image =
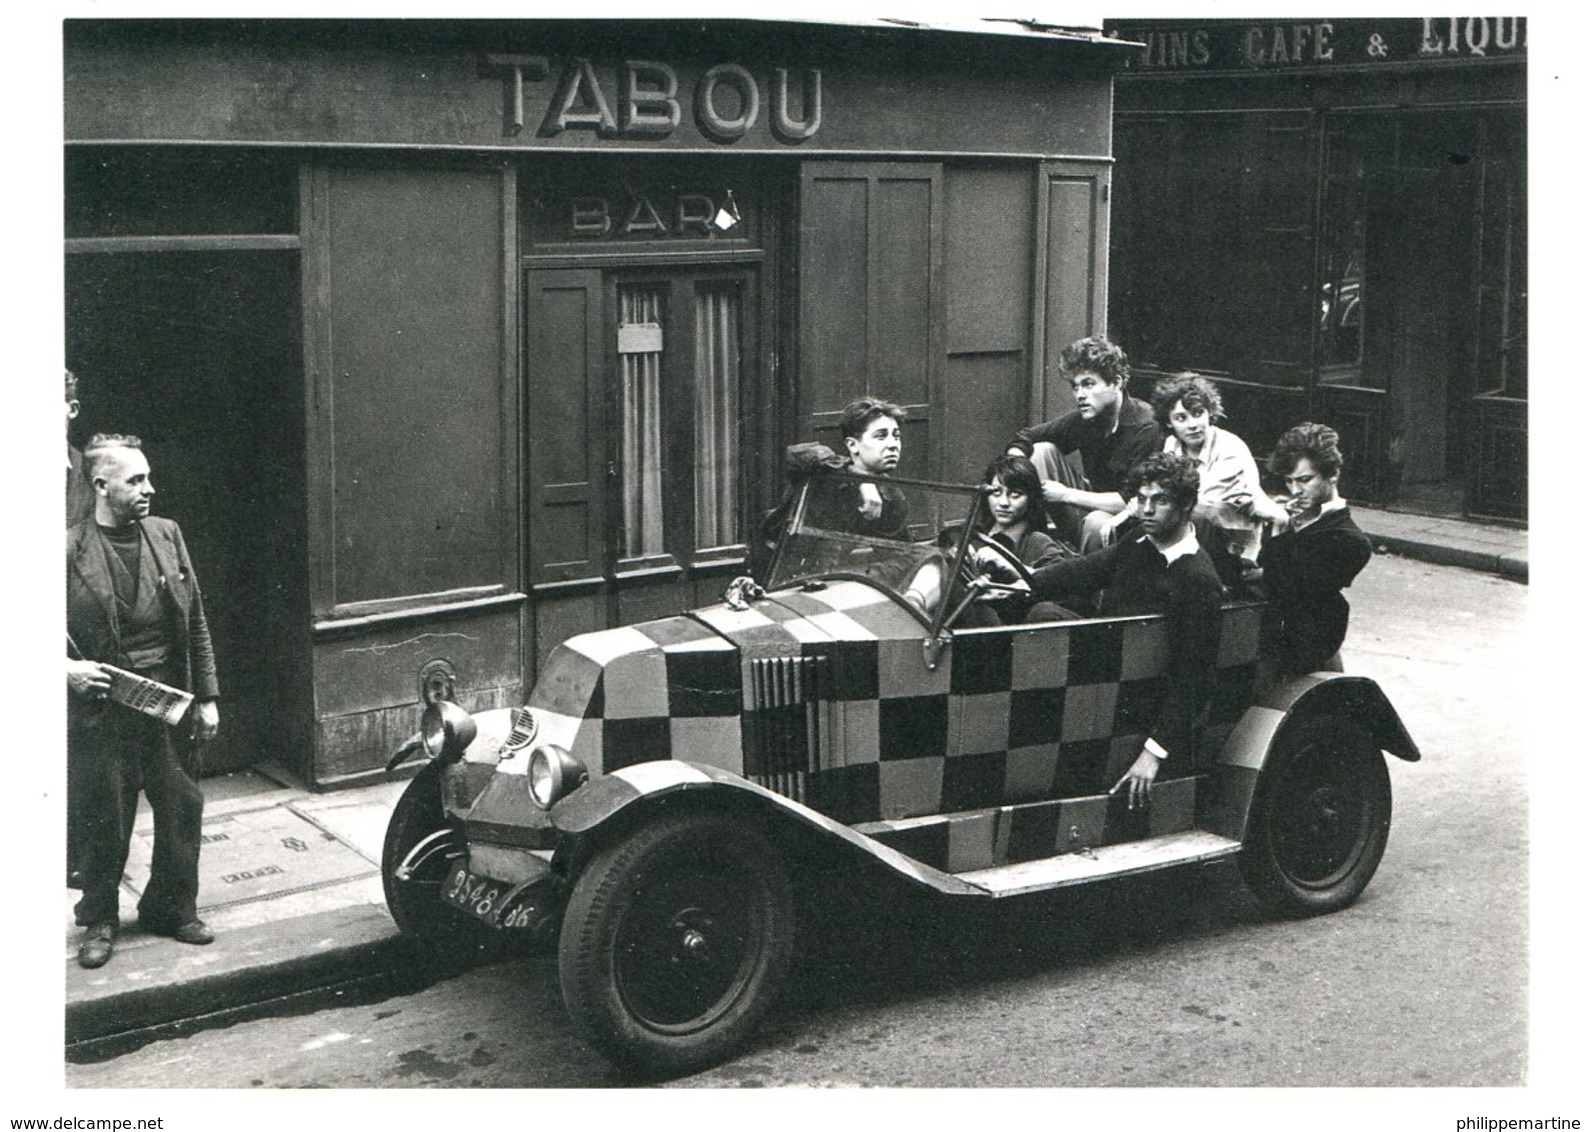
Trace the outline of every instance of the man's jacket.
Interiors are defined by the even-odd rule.
[[[220,696],[213,647],[198,582],[178,524],[170,520],[151,516],[142,520],[145,553],[153,552],[154,572],[167,622],[168,638],[181,687],[203,700]],[[121,642],[107,548],[91,517],[66,529],[67,631],[83,658],[126,668],[132,667]]]

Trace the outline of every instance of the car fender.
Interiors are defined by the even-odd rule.
[[[1200,799],[1199,826],[1239,841],[1245,838],[1248,816],[1262,772],[1270,755],[1298,721],[1324,715],[1345,715],[1366,726],[1379,749],[1410,762],[1420,759],[1420,753],[1393,706],[1375,681],[1366,677],[1328,672],[1318,672],[1283,680],[1249,707],[1225,740],[1206,793]]]
[[[947,873],[921,863],[799,803],[717,767],[680,760],[659,760],[617,769],[589,783],[551,807],[550,816],[561,836],[558,854],[565,861],[581,858],[587,848],[627,825],[663,800],[688,796],[723,803],[748,804],[767,820],[792,822],[831,837],[871,857],[908,880],[950,895],[985,895],[981,890]]]

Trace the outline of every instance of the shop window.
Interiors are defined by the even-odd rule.
[[[1328,367],[1346,366],[1356,367],[1362,363],[1364,304],[1363,272],[1364,254],[1364,218],[1354,214],[1326,232],[1326,278],[1321,288],[1319,314],[1323,364]]]
[[[1528,394],[1527,233],[1523,164],[1522,155],[1506,150],[1488,167],[1482,215],[1482,268],[1480,299],[1480,357],[1479,392],[1486,395],[1526,400]],[[1523,134],[1520,127],[1514,136]]]
[[[1502,332],[1502,391],[1504,395],[1522,399],[1528,396],[1527,255],[1526,227],[1522,204],[1522,191],[1510,195],[1509,216],[1505,234],[1506,260],[1504,270],[1506,319]]]
[[[1111,322],[1140,369],[1191,369],[1274,387],[1301,387],[1306,377],[1313,313],[1314,146],[1316,135],[1306,114],[1231,114],[1129,119],[1118,122],[1115,220],[1112,224]]]
[[[1322,379],[1355,382],[1360,378],[1364,360],[1364,332],[1367,295],[1365,285],[1366,233],[1368,225],[1368,205],[1366,157],[1363,147],[1344,129],[1329,134],[1320,240],[1321,278],[1317,300],[1317,311]]]
[[[741,287],[738,282],[712,281],[685,286],[672,282],[621,283],[617,286],[619,403],[621,408],[619,472],[622,502],[622,557],[631,562],[669,556],[677,560],[739,543],[740,455],[739,436]],[[688,324],[668,326],[669,313],[687,308]],[[677,531],[690,545],[669,538],[670,531]]]

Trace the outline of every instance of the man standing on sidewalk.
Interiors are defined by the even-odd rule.
[[[77,958],[83,967],[98,968],[110,959],[119,926],[118,890],[129,849],[140,787],[148,798],[154,817],[155,839],[151,875],[139,904],[139,928],[193,944],[211,943],[214,936],[197,915],[198,865],[203,798],[195,779],[199,748],[215,736],[219,721],[215,660],[198,583],[178,524],[148,515],[153,489],[149,465],[137,437],[99,433],[83,449],[84,470],[95,494],[95,514],[66,531],[66,570],[68,628],[69,758],[81,760],[85,769],[83,895],[76,908],[76,922],[86,928]],[[194,695],[195,700],[177,727],[113,700],[109,665]]]

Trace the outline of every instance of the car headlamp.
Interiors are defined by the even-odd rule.
[[[426,706],[421,723],[421,741],[428,756],[435,760],[446,762],[458,761],[475,737],[478,728],[471,715],[457,704],[447,700],[437,699]]]
[[[550,808],[553,804],[586,782],[588,774],[584,766],[560,748],[549,744],[537,747],[531,754],[528,772],[529,791],[534,802],[543,808]]]

